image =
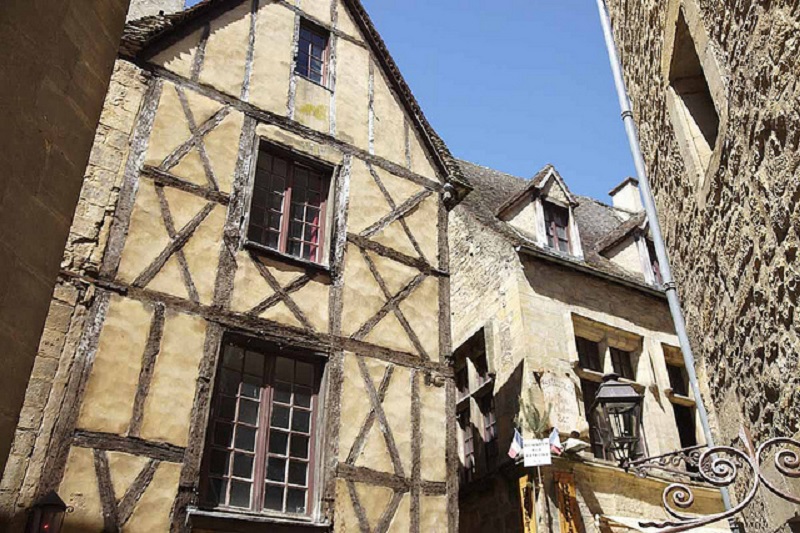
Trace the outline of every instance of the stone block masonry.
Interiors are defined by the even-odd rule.
[[[740,425],[748,427],[757,442],[775,436],[800,436],[800,370],[798,366],[800,317],[797,312],[800,283],[797,255],[800,244],[800,134],[795,126],[800,120],[796,103],[800,97],[797,29],[800,24],[800,11],[795,3],[678,0],[608,1],[615,35],[641,136],[641,143],[684,307],[692,345],[708,387],[707,401],[714,413],[718,443],[726,445],[736,440]],[[685,22],[683,38],[693,46],[720,122],[707,168],[693,161],[675,114],[673,81],[669,80],[682,18]],[[769,495],[746,516],[747,531],[773,531],[785,524],[798,508]]]
[[[6,51],[0,59],[0,99],[3,110],[0,133],[3,144],[0,161],[3,171],[0,181],[0,348],[3,354],[3,370],[0,380],[3,399],[0,403],[0,472],[5,466],[32,367],[37,374],[50,371],[51,363],[34,365],[34,357],[46,316],[65,242],[76,204],[128,6],[128,0],[67,0],[56,2],[8,1],[0,5],[0,42]],[[49,343],[54,333],[49,330],[44,333]]]

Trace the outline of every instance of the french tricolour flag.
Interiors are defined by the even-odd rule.
[[[510,458],[515,459],[522,453],[523,447],[523,440],[522,436],[515,427],[514,433],[514,437],[512,441],[509,449],[508,454]]]

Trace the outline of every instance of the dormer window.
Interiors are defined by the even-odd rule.
[[[564,253],[570,253],[571,247],[570,241],[569,220],[569,210],[565,208],[550,202],[543,202],[543,206],[547,244],[551,248]]]

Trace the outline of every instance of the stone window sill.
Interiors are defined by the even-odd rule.
[[[330,524],[326,522],[315,522],[309,518],[274,516],[224,510],[208,510],[191,507],[187,509],[187,519],[193,529],[239,533],[262,532],[266,530],[275,533],[321,533],[330,531]]]
[[[311,270],[327,274],[330,274],[331,268],[327,265],[316,263],[290,255],[268,247],[254,241],[244,240],[244,248],[251,250],[260,256],[270,257],[289,264],[302,267]]]
[[[604,373],[598,371],[587,369],[581,367],[579,361],[572,362],[573,370],[578,377],[586,380],[601,383],[604,376]],[[620,377],[619,382],[630,385],[637,393],[642,394],[644,393],[646,387],[642,384],[626,378]]]
[[[695,407],[696,403],[693,398],[685,395],[681,395],[674,392],[673,388],[667,388],[663,390],[671,403],[688,407]]]

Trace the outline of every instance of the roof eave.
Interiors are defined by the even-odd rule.
[[[592,268],[591,266],[566,259],[533,247],[523,244],[516,247],[517,251],[536,258],[541,259],[591,275],[610,281],[647,294],[660,299],[666,299],[666,295],[664,291],[648,285],[642,284]]]

